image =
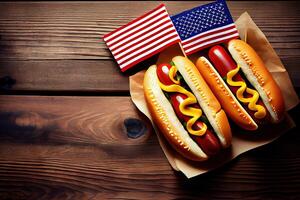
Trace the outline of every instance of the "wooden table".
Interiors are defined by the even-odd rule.
[[[173,171],[168,163],[148,122],[136,109],[130,99],[129,93],[128,76],[122,75],[101,38],[105,34],[156,6],[159,2],[76,2],[30,3],[0,3],[0,82],[1,86],[0,109],[0,199],[225,199],[230,198],[243,199],[300,199],[300,128],[295,128],[273,143],[246,153],[224,166],[205,175],[188,180],[180,173]],[[248,11],[266,35],[285,65],[298,92],[300,85],[300,14],[299,3],[291,1],[287,2],[238,2],[228,3],[235,20],[243,11]],[[134,118],[148,127],[145,134],[135,139],[129,137],[123,120]],[[165,2],[171,15],[201,4],[201,2],[180,2]],[[289,112],[298,123],[299,107]]]

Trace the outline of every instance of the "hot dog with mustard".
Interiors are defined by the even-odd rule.
[[[228,42],[228,50],[218,45],[209,49],[208,55],[208,59],[202,56],[196,62],[196,66],[220,102],[227,115],[238,125],[244,129],[249,130],[256,130],[259,126],[261,124],[268,122],[278,123],[284,117],[284,101],[279,87],[273,78],[271,74],[266,68],[263,62],[251,46],[241,40],[235,39]]]
[[[143,85],[146,102],[153,120],[157,127],[171,145],[183,156],[192,160],[203,161],[216,154],[222,149],[231,145],[231,131],[228,120],[218,101],[210,89],[193,63],[185,57],[181,56],[175,56],[170,63],[165,63],[157,66],[153,65],[146,71]]]

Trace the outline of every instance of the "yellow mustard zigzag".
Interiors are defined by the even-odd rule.
[[[193,135],[200,136],[204,135],[207,129],[207,127],[205,123],[203,123],[203,127],[199,130],[193,130],[193,126],[196,121],[200,118],[202,114],[202,110],[198,108],[196,108],[189,106],[189,105],[197,103],[197,101],[194,95],[178,84],[180,84],[179,80],[175,80],[175,77],[177,70],[175,66],[171,66],[173,67],[169,70],[169,75],[170,79],[176,84],[169,85],[165,85],[160,82],[159,83],[163,91],[168,92],[176,92],[181,93],[187,96],[187,98],[182,101],[179,106],[179,109],[184,115],[192,117],[187,121],[187,123],[186,127],[189,133]]]
[[[233,81],[232,78],[237,74],[240,69],[240,67],[238,64],[237,68],[236,68],[232,70],[227,73],[227,80],[226,78],[227,83],[231,86],[239,86],[240,88],[236,91],[236,95],[239,101],[243,102],[244,103],[248,103],[248,108],[253,111],[257,111],[254,114],[255,117],[259,119],[261,119],[265,117],[266,115],[266,111],[264,107],[260,105],[257,105],[257,102],[259,98],[259,94],[257,91],[247,87],[246,83],[241,81]],[[244,95],[243,95],[245,91],[250,94],[253,96],[245,99]]]

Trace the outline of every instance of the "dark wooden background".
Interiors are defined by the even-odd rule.
[[[122,75],[101,38],[105,34],[156,6],[159,2],[126,2],[32,2],[18,2],[0,3],[0,175],[0,199],[225,199],[300,199],[300,128],[295,128],[273,143],[246,153],[224,166],[205,175],[188,180],[180,173],[172,171],[147,120],[139,113],[130,100],[127,76]],[[247,2],[236,1],[228,3],[235,20],[243,11],[248,11],[258,25],[266,35],[285,65],[299,94],[300,80],[300,10],[299,3],[295,1],[282,2],[272,1]],[[129,137],[123,121],[130,118],[138,119],[147,127],[144,135],[135,139]],[[170,14],[174,14],[186,9],[194,7],[205,2],[182,2],[166,2]],[[289,112],[298,124],[300,111],[298,107]]]

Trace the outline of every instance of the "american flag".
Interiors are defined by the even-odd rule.
[[[234,38],[238,38],[239,36],[238,32],[232,18],[225,1],[223,0],[218,0],[218,1],[191,9],[171,17],[175,27],[182,41],[182,45],[185,52],[188,55],[200,50],[216,44],[224,42]]]
[[[132,67],[138,63],[160,52],[167,47],[173,44],[180,42],[180,39],[167,11],[164,4],[158,5],[158,7],[142,16],[115,30],[109,33],[104,36],[104,40],[109,48],[118,64],[123,72]]]

